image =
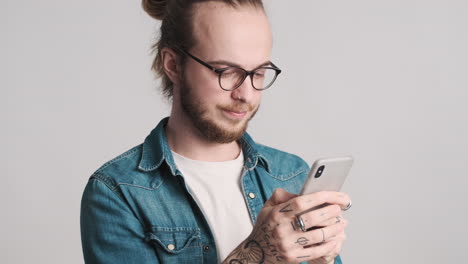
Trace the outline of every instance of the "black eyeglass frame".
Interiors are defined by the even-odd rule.
[[[218,74],[218,82],[221,89],[225,91],[232,91],[240,87],[244,82],[248,75],[250,76],[252,87],[256,90],[261,91],[270,88],[275,81],[282,70],[280,69],[274,64],[270,61],[271,66],[261,66],[251,71],[248,71],[240,67],[235,66],[231,66],[220,68],[216,68],[207,63],[193,55],[184,49],[180,49],[181,52],[193,59],[200,64],[206,67],[212,71]],[[231,89],[225,89],[221,84],[221,77],[224,72],[233,68],[238,69],[244,72],[244,76],[242,80],[239,84]],[[268,86],[259,89],[255,87],[253,79],[254,74],[261,69],[271,69],[275,71],[275,75],[273,79]]]

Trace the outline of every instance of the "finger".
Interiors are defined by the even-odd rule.
[[[342,235],[343,232],[345,227],[341,224],[337,224],[330,226],[305,232],[306,236],[309,240],[309,244],[317,244],[326,242],[331,240],[339,235]]]
[[[331,225],[329,224],[323,224],[328,221],[333,221],[329,219],[335,219],[335,223],[337,221],[336,217],[340,216],[342,213],[340,207],[337,205],[328,205],[328,206],[312,211],[307,211],[304,213],[298,214],[300,215],[296,216],[301,218],[304,224],[306,229],[308,229],[314,227],[321,227]]]
[[[333,258],[340,254],[343,245],[345,240],[346,240],[346,235],[343,233],[334,238],[329,240],[330,241],[336,241],[336,245],[334,249],[331,251],[327,257],[329,257]]]
[[[320,244],[325,243],[332,240],[337,241],[340,240],[336,238],[343,236],[343,232],[344,228],[342,224],[335,224],[335,225],[311,231],[299,233],[294,233],[294,235],[284,233],[280,230],[275,230],[275,233],[273,237],[277,238],[279,248],[281,248],[283,252],[287,252],[296,248],[301,248],[313,246]]]
[[[289,199],[278,199],[284,196],[284,194],[278,193],[275,192],[272,196],[270,204],[274,204],[276,202],[277,206],[277,210],[281,213],[285,214],[286,217],[292,216],[303,212],[310,211],[318,209],[325,204],[337,204],[341,208],[345,208],[348,204],[350,200],[346,194],[337,192],[319,192],[315,193],[291,198],[293,196],[289,196]],[[275,197],[278,196],[279,198]]]
[[[334,223],[326,226],[322,226],[315,228],[311,228],[304,231],[300,228],[292,221],[289,223],[276,224],[276,225],[272,227],[271,233],[272,237],[280,241],[282,248],[287,249],[291,248],[296,245],[309,245],[323,242],[324,237],[327,240],[336,236],[340,234],[340,232],[343,233],[347,225],[347,219],[340,219],[340,222],[336,221],[336,218],[334,218]],[[324,234],[323,232],[319,229],[324,229]],[[326,220],[330,222],[330,219]]]
[[[296,248],[295,250],[291,250],[286,256],[288,262],[307,261],[317,259],[328,255],[335,249],[337,241],[331,241],[322,244],[313,246],[308,248]]]
[[[334,240],[337,241],[337,244],[334,250],[334,252],[337,256],[340,253],[344,242],[345,242],[346,238],[346,235],[345,234],[341,235],[336,239]]]
[[[328,242],[335,241],[336,243],[335,247],[325,256],[316,260],[328,259],[330,261],[320,262],[322,261],[316,262],[313,261],[308,263],[328,263],[332,260],[338,255],[339,255],[342,249],[342,247],[346,239],[346,235],[344,231],[333,237],[328,239]],[[309,246],[305,246],[304,248],[307,248],[315,246],[313,245]]]
[[[266,201],[265,205],[274,206],[279,204],[284,203],[298,196],[297,194],[290,193],[281,188],[276,188],[271,197]]]
[[[309,207],[310,208],[326,203],[331,204],[336,204],[340,206],[342,208],[346,208],[351,200],[349,196],[345,193],[341,192],[325,191],[321,191],[323,192],[318,192],[301,196],[303,200],[310,204]]]
[[[324,220],[323,222],[317,224],[316,226],[323,226],[321,227],[329,226],[335,224],[340,223],[345,225],[345,228],[348,224],[348,220],[346,219],[341,215],[338,216],[329,218],[329,219]]]
[[[338,242],[339,243],[343,243],[346,239],[347,237],[345,232],[344,231],[340,233],[335,236],[331,236],[333,237],[328,238],[328,242],[329,241],[333,240]]]
[[[342,217],[338,216],[334,217],[332,217],[325,220],[319,223],[317,223],[315,227],[317,228],[329,226],[339,223],[342,223],[344,221]]]

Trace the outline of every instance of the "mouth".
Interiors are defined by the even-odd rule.
[[[243,104],[236,103],[238,104],[226,105],[218,105],[217,108],[222,112],[225,117],[237,123],[246,119],[251,119],[250,115],[254,112],[255,112],[255,107],[252,105],[245,103],[241,103]]]
[[[234,110],[223,109],[223,112],[227,114],[229,116],[235,119],[240,119],[244,118],[247,114],[247,111],[242,111],[236,110],[232,111]]]

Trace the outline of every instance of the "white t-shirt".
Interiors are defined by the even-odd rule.
[[[253,226],[249,216],[246,203],[242,194],[241,183],[240,178],[243,171],[243,165],[244,161],[242,151],[239,156],[234,160],[222,162],[210,162],[191,160],[172,151],[175,163],[177,167],[182,173],[186,183],[192,194],[201,208],[209,224],[215,239],[218,252],[219,262],[223,261],[240,243],[248,237],[252,230]]]

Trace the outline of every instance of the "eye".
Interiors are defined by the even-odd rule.
[[[255,75],[257,77],[263,77],[264,75],[264,73],[256,72]]]
[[[254,73],[256,77],[264,77],[265,75],[265,73],[266,69],[257,69],[259,70],[255,71],[255,73]]]
[[[231,68],[224,70],[222,73],[221,77],[224,78],[233,78],[238,76],[239,74],[239,73],[238,69],[234,68]]]

